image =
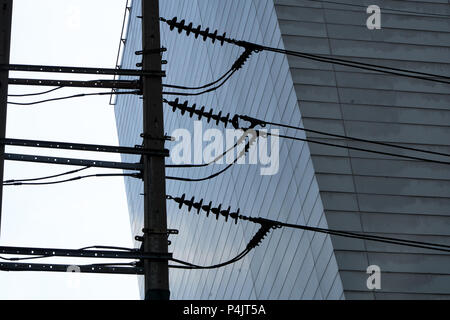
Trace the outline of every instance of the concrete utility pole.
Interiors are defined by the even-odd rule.
[[[12,12],[13,0],[0,0],[0,65],[9,65],[10,53],[11,26],[12,20]],[[7,103],[8,87],[8,78],[9,72],[7,68],[2,69],[4,70],[0,70],[0,139],[4,139],[6,134]],[[4,163],[4,155],[5,147],[2,143],[0,146],[0,181],[3,181]],[[1,223],[2,189],[2,185],[0,185],[0,231],[1,229]]]
[[[144,160],[144,168],[143,172],[144,186],[144,252],[161,253],[166,254],[168,250],[165,176],[165,157],[145,155]],[[144,147],[162,150],[164,149],[164,139],[162,93],[162,78],[157,76],[143,76],[143,113]],[[142,44],[143,70],[161,70],[159,11],[159,0],[142,0]],[[170,296],[169,286],[168,261],[158,261],[144,260],[145,276],[145,300],[168,300]]]

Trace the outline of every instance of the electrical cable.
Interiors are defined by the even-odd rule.
[[[236,71],[237,70],[233,70],[220,84],[212,88],[199,92],[195,93],[175,92],[163,92],[163,95],[170,95],[189,96],[196,96],[211,92],[216,90],[223,86],[233,75]]]
[[[339,236],[379,242],[386,243],[395,244],[412,247],[434,250],[446,252],[450,252],[450,245],[437,244],[433,243],[416,241],[388,237],[384,237],[371,235],[345,231],[339,230],[327,229],[302,225],[291,224],[283,223],[277,221],[276,224],[282,227],[286,227],[311,231],[329,234]]]
[[[250,147],[256,140],[258,136],[256,135],[249,139],[244,148],[232,163],[231,163],[223,169],[207,177],[201,178],[186,178],[180,177],[166,176],[166,179],[179,181],[190,182],[199,182],[209,180],[214,178],[218,176],[226,171],[230,168],[242,157],[247,153]],[[240,139],[245,136],[245,132],[244,134]]]
[[[64,88],[64,86],[60,86],[46,91],[36,93],[20,94],[8,94],[8,97],[24,97],[33,96],[42,95],[53,92],[60,89]]]
[[[266,121],[258,119],[254,120],[260,121],[266,124],[266,125],[270,125],[282,127],[291,129],[300,130],[306,132],[314,133],[323,135],[351,140],[368,143],[396,148],[406,150],[425,153],[430,154],[450,157],[450,154],[426,150],[417,148],[409,147],[402,146],[383,142],[359,138],[343,135],[329,133],[317,130],[300,127],[293,126],[285,124],[278,123]],[[246,116],[240,116],[243,120],[250,118]]]
[[[135,251],[138,249],[123,247],[111,246],[93,245],[95,246],[91,246],[78,249],[78,250],[82,250],[97,249],[106,249],[115,250],[128,251],[130,252]]]
[[[239,208],[236,212],[230,213],[230,207],[226,210],[221,210],[222,204],[220,204],[217,208],[213,207],[211,202],[207,205],[203,205],[203,199],[199,202],[194,202],[195,198],[194,197],[190,200],[186,200],[185,195],[181,197],[166,196],[167,199],[175,201],[179,204],[179,209],[181,209],[184,204],[188,207],[188,213],[193,208],[197,209],[197,215],[201,210],[206,212],[207,218],[212,211],[216,216],[216,221],[220,215],[225,217],[226,222],[230,216],[236,223],[239,220],[247,221],[261,225],[261,230],[257,232],[263,236],[257,237],[256,234],[249,244],[250,247],[256,247],[259,243],[270,230],[273,229],[284,227],[299,229],[316,232],[324,233],[332,235],[365,240],[406,246],[441,251],[446,252],[450,252],[450,245],[440,244],[427,242],[373,235],[340,230],[328,229],[308,226],[304,225],[290,224],[278,221],[257,217],[259,218],[250,217],[239,214]]]
[[[13,105],[19,105],[23,106],[34,105],[49,102],[62,100],[76,98],[90,96],[94,96],[109,95],[112,93],[108,92],[97,92],[95,93],[85,93],[68,96],[62,97],[54,98],[38,101],[28,103],[24,103],[12,102],[8,101],[7,103]],[[114,94],[139,94],[142,92],[137,90],[135,91],[114,92],[116,93]]]
[[[230,75],[228,74],[234,70],[231,68],[222,76],[218,79],[214,81],[202,86],[194,87],[183,86],[177,85],[163,84],[163,87],[179,89],[190,90],[198,90],[207,88],[216,84],[222,80],[227,76]]]
[[[196,87],[191,87],[175,85],[163,84],[163,87],[175,88],[179,89],[190,90],[198,90],[207,88],[216,84],[223,80],[224,81],[215,87],[196,93],[167,92],[163,92],[163,94],[170,95],[193,96],[201,95],[218,89],[224,85],[233,75],[234,73],[242,68],[247,60],[249,59],[253,52],[259,51],[257,49],[248,47],[236,60],[230,69],[222,76],[218,79],[212,82],[202,86]]]
[[[186,178],[180,177],[166,176],[166,179],[171,180],[187,182],[199,182],[209,180],[214,178],[218,176],[226,171],[233,166],[234,162],[233,162],[223,169],[209,176],[202,178]]]
[[[422,17],[436,17],[449,18],[450,16],[450,15],[441,14],[435,13],[420,12],[407,10],[399,9],[381,8],[382,11],[388,11],[400,13],[403,13],[407,15],[410,15]],[[325,0],[320,0],[320,2],[339,5],[354,7],[366,8],[369,6],[355,4],[351,3],[345,3],[333,1]],[[308,0],[306,1],[312,2],[316,2],[318,1]],[[326,9],[335,9],[333,8],[323,8]]]
[[[135,173],[131,174],[96,174],[81,176],[71,178],[63,180],[49,182],[29,183],[25,182],[21,182],[9,183],[3,184],[3,186],[32,186],[41,185],[39,186],[46,185],[52,185],[70,182],[83,179],[94,177],[119,177],[117,176],[128,177],[141,178],[141,174],[139,173]]]
[[[200,24],[195,30],[192,26],[192,23],[186,26],[184,20],[177,22],[177,17],[174,17],[171,21],[164,18],[159,19],[170,26],[170,30],[177,28],[179,33],[180,33],[184,30],[188,36],[192,32],[196,38],[201,34],[204,41],[208,38],[212,39],[213,44],[217,40],[221,41],[221,46],[225,42],[246,48],[258,52],[263,50],[295,56],[317,61],[336,64],[351,67],[400,76],[441,83],[450,84],[450,81],[442,80],[443,79],[449,80],[450,77],[445,76],[402,69],[364,63],[348,60],[340,59],[305,53],[297,51],[293,51],[259,45],[257,44],[245,41],[240,41],[226,37],[226,33],[222,36],[217,35],[217,30],[213,33],[209,33],[209,28],[202,30]]]
[[[3,181],[3,185],[8,184],[19,182],[29,182],[34,181],[45,180],[58,177],[75,173],[88,169],[91,166],[87,166],[80,169],[73,170],[59,174],[48,176],[37,178],[23,179],[9,180]]]
[[[419,76],[413,74],[424,74],[422,73],[409,70],[401,69],[369,64],[365,63],[360,63],[355,61],[333,58],[317,55],[294,51],[280,49],[276,48],[268,47],[262,47],[265,49],[263,50],[294,56],[316,61],[339,65],[383,73],[393,75],[417,79],[429,81],[446,84],[450,84],[450,81],[439,79],[450,79],[450,77],[439,75],[432,75],[432,77]],[[406,72],[412,74],[405,74],[400,72]],[[395,71],[388,71],[391,70],[399,70],[399,72]]]
[[[231,121],[235,129],[248,130],[247,132],[253,132],[250,130],[257,126],[266,127],[266,125],[272,125],[324,135],[333,137],[385,146],[400,149],[430,154],[450,157],[450,154],[426,150],[424,149],[409,147],[372,140],[330,133],[322,131],[293,126],[274,122],[267,121],[243,115],[236,115],[230,120],[230,115],[223,117],[221,116],[222,112],[218,114],[214,114],[212,108],[209,112],[205,112],[205,106],[198,110],[195,104],[191,107],[188,106],[188,102],[179,103],[178,99],[171,101],[164,100],[164,102],[170,105],[173,111],[179,109],[182,115],[187,114],[191,117],[195,114],[197,115],[199,120],[205,117],[209,121],[213,118],[217,124],[222,121],[226,127]],[[387,152],[378,151],[370,149],[354,147],[330,143],[304,138],[300,138],[283,135],[274,134],[257,130],[253,130],[259,135],[269,135],[301,141],[354,150],[409,159],[444,164],[450,164],[450,162],[446,161],[433,160],[427,158],[404,155]],[[239,119],[249,122],[251,123],[248,129],[242,129],[239,123]],[[181,165],[184,167],[188,167],[191,165]]]
[[[366,152],[371,153],[396,157],[408,159],[413,160],[423,161],[433,163],[443,164],[450,165],[450,162],[446,161],[442,161],[429,159],[425,158],[412,156],[397,154],[388,152],[378,151],[362,148],[342,145],[330,143],[314,140],[307,138],[300,138],[291,136],[283,135],[276,134],[267,132],[263,132],[256,130],[259,133],[277,137],[300,141],[313,143],[340,148]]]
[[[246,256],[251,250],[250,250],[246,248],[246,249],[242,251],[242,252],[232,259],[222,263],[214,265],[206,266],[201,266],[182,261],[174,258],[170,259],[171,261],[179,263],[185,265],[169,265],[169,268],[188,269],[213,269],[222,267],[237,262]]]
[[[224,157],[230,152],[236,148],[237,148],[237,146],[241,144],[246,136],[246,135],[245,131],[243,134],[232,147],[231,147],[211,161],[207,163],[201,164],[189,164],[171,165],[167,165],[164,167],[169,168],[197,168],[210,166],[210,165],[215,163]]]

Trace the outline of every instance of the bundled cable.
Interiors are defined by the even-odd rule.
[[[184,30],[188,36],[192,32],[197,38],[200,34],[205,42],[209,37],[213,43],[218,39],[222,45],[225,42],[258,52],[263,51],[268,51],[290,55],[307,59],[322,62],[340,65],[388,74],[435,82],[446,84],[450,84],[450,77],[441,75],[420,72],[412,70],[403,69],[371,64],[348,60],[329,57],[321,55],[310,54],[298,51],[285,50],[283,49],[264,46],[250,42],[227,38],[225,33],[221,36],[217,35],[217,30],[213,33],[209,33],[209,28],[202,30],[200,25],[195,29],[192,28],[192,23],[186,26],[184,20],[177,22],[177,17],[175,17],[171,20],[160,18],[161,20],[170,26],[170,30],[177,28],[180,34]]]
[[[68,175],[86,170],[90,168],[90,166],[87,166],[82,168],[65,172],[60,174],[53,175],[36,178],[20,179],[15,179],[3,181],[3,185],[10,184],[12,184],[22,182],[29,182],[36,181],[45,180],[49,179],[63,176]]]
[[[180,110],[182,115],[188,114],[191,118],[196,114],[199,120],[203,118],[207,119],[208,124],[211,120],[215,120],[216,124],[223,123],[226,128],[230,122],[235,129],[241,129],[250,132],[257,126],[264,128],[268,125],[277,126],[332,137],[384,146],[399,149],[435,155],[450,157],[450,154],[417,148],[404,146],[378,141],[343,135],[335,134],[318,130],[311,129],[279,123],[272,122],[259,119],[245,115],[234,115],[232,118],[229,112],[226,116],[222,116],[222,112],[216,113],[211,108],[209,112],[205,112],[205,107],[197,109],[196,104],[189,106],[188,101],[180,103],[178,98],[173,101],[164,100],[162,101],[172,107],[172,111]],[[340,148],[396,157],[400,158],[443,164],[450,164],[450,161],[443,161],[420,157],[400,154],[391,152],[379,151],[365,148],[355,147],[320,141],[308,138],[302,138],[265,132],[266,131],[255,130],[258,135],[265,135],[272,136],[299,141],[307,142]],[[250,123],[247,128],[240,124],[239,119]]]
[[[253,52],[254,50],[250,49],[246,49],[242,54],[235,62],[229,71],[225,73],[222,77],[215,81],[206,85],[199,87],[190,87],[174,85],[164,84],[163,87],[175,88],[188,90],[193,89],[202,89],[210,87],[210,88],[203,91],[194,93],[186,92],[168,92],[164,91],[163,94],[168,95],[191,96],[196,96],[200,95],[217,90],[221,87],[232,77],[234,73],[241,69]],[[216,87],[211,87],[213,85],[217,85],[215,84],[219,83]],[[220,83],[218,82],[223,81]]]
[[[15,182],[7,183],[3,183],[3,186],[36,186],[41,185],[39,186],[48,185],[52,185],[64,183],[71,182],[83,179],[97,177],[126,177],[141,178],[141,174],[139,173],[121,174],[114,174],[110,173],[112,174],[94,174],[74,177],[62,180],[46,182],[24,182],[25,180],[19,181],[15,180]]]
[[[190,182],[199,182],[209,180],[215,178],[229,169],[241,158],[245,156],[245,155],[249,150],[251,146],[255,143],[257,138],[261,135],[265,134],[254,130],[249,130],[249,131],[252,135],[251,137],[244,147],[244,148],[238,155],[234,160],[233,162],[223,169],[222,170],[211,175],[203,178],[188,178],[180,177],[166,176],[166,179],[179,181]],[[241,139],[245,138],[245,131]],[[181,166],[186,167],[186,164]],[[222,155],[218,157],[223,157],[223,155]],[[239,144],[238,142],[235,146]],[[225,151],[228,152],[229,150]],[[193,165],[188,165],[191,166]]]
[[[20,94],[8,94],[8,97],[23,97],[34,96],[47,94],[63,88],[64,88],[64,86],[60,86],[46,91],[36,93]]]
[[[315,232],[323,233],[331,235],[357,239],[379,242],[419,248],[445,252],[450,252],[450,245],[441,244],[419,241],[388,237],[379,236],[362,233],[353,232],[315,227],[295,224],[290,224],[278,221],[257,217],[250,217],[239,214],[239,209],[231,214],[230,209],[226,210],[221,210],[222,205],[213,208],[211,202],[206,206],[202,206],[203,198],[200,202],[196,202],[194,197],[190,200],[186,200],[184,195],[181,197],[177,197],[167,196],[167,199],[172,200],[178,203],[180,210],[183,206],[187,206],[189,211],[193,208],[205,211],[207,216],[213,209],[215,210],[216,220],[219,214],[225,216],[225,220],[228,221],[228,217],[230,217],[237,222],[237,220],[249,221],[250,222],[260,224],[261,228],[258,232],[259,237],[255,236],[250,242],[248,247],[256,247],[264,237],[271,229],[275,229],[285,227]]]
[[[108,92],[97,92],[95,93],[84,93],[67,96],[48,99],[37,101],[25,103],[13,102],[9,101],[6,103],[13,105],[19,105],[24,106],[33,105],[50,102],[63,100],[82,97],[91,96],[96,96],[109,95],[112,93]],[[115,92],[115,94],[125,95],[128,94],[141,94],[141,91],[137,90],[133,91],[129,91]]]

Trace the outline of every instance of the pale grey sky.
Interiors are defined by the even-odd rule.
[[[42,186],[4,187],[0,245],[67,248],[78,248],[91,245],[108,245],[132,247],[124,184],[122,176],[85,180],[52,186]],[[114,68],[126,0],[14,0],[11,58],[11,63],[97,67]],[[7,137],[17,138],[118,145],[113,106],[108,105],[109,95],[74,99],[31,106],[8,106]],[[107,275],[78,275],[61,273],[13,272],[0,272],[0,299],[139,299],[137,276]],[[76,167],[6,161],[5,166],[5,180],[10,179],[38,177],[72,170]],[[121,161],[118,154],[102,154],[42,149],[8,147],[6,152],[49,155],[68,157]],[[9,75],[16,77],[66,79],[96,79],[100,77],[15,72]],[[100,90],[64,88],[48,95],[44,98],[69,95],[84,92],[95,92]],[[35,260],[40,263],[81,263],[104,262],[98,260],[56,259]],[[38,92],[50,88],[9,86],[10,93]],[[45,96],[27,98],[10,98],[10,100],[24,102],[38,100]],[[82,173],[118,172],[111,169],[90,169]]]

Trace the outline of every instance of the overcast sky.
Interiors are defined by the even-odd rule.
[[[132,247],[130,228],[123,177],[96,178],[52,186],[42,186],[4,187],[0,245],[69,248],[74,249],[92,245],[108,245]],[[114,68],[126,0],[14,0],[11,52],[11,63]],[[8,106],[7,137],[97,144],[118,145],[118,141],[114,115],[114,107],[109,105],[109,96],[79,98],[31,106]],[[78,275],[62,273],[12,272],[0,272],[0,299],[139,299],[137,276],[107,275]],[[72,170],[78,167],[6,161],[5,166],[5,180],[45,176]],[[119,161],[121,156],[114,154],[102,154],[41,149],[8,147],[7,152]],[[56,74],[22,73],[10,73],[10,77],[66,79],[99,79],[94,76],[80,76]],[[40,259],[33,262],[81,264],[105,261],[93,260],[55,259]],[[65,88],[44,96],[49,98],[99,90]],[[39,92],[50,88],[10,86],[9,93]],[[119,172],[112,169],[89,169],[82,174]],[[8,98],[12,101],[24,102],[42,99],[44,95],[27,98]]]

